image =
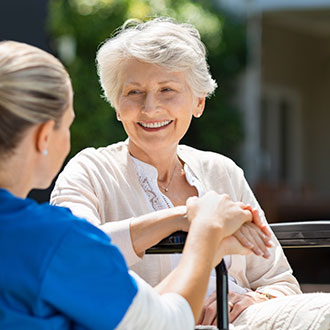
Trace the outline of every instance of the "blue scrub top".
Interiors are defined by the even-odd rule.
[[[0,189],[0,329],[44,329],[112,329],[117,326],[125,314],[137,292],[137,286],[134,280],[128,273],[128,269],[124,259],[116,246],[112,245],[108,236],[100,230],[86,221],[73,216],[69,209],[44,204],[40,205],[29,199],[21,199],[14,196],[4,189]]]

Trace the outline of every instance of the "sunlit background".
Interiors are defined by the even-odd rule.
[[[125,133],[115,116],[114,111],[102,96],[95,69],[95,55],[99,45],[129,18],[148,19],[155,16],[170,16],[182,21],[191,23],[197,27],[208,50],[208,61],[213,75],[219,86],[214,96],[207,101],[206,110],[199,120],[194,120],[188,133],[182,142],[204,150],[216,151],[232,158],[244,169],[247,178],[270,222],[325,219],[330,219],[330,0],[273,0],[74,0],[0,0],[0,40],[11,39],[30,43],[53,53],[63,61],[72,78],[75,95],[76,120],[72,128],[72,149],[70,157],[85,147],[106,145],[125,139]],[[40,201],[48,200],[49,190],[45,192],[34,192],[30,195]],[[330,278],[329,270],[323,269],[316,280],[320,282]],[[322,256],[329,261],[330,254]]]

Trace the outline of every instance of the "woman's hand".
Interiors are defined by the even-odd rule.
[[[261,219],[258,209],[254,209],[249,205],[248,205],[243,208],[251,211],[253,217],[252,222],[256,224],[262,231],[264,234],[270,238],[271,236],[271,232],[269,228]]]
[[[216,291],[214,291],[205,301],[200,318],[198,322],[199,325],[217,325],[217,312],[216,295]]]
[[[266,236],[262,230],[256,224],[252,223],[245,223],[234,235],[237,240],[245,247],[249,249],[254,253],[259,256],[263,256],[265,258],[269,258],[270,254],[267,249],[275,246],[274,245],[268,236]]]
[[[265,257],[269,259],[270,255],[267,249],[275,246],[271,240],[271,233],[267,225],[263,223],[260,217],[257,209],[253,209],[248,205],[243,208],[250,211],[253,217],[252,223],[245,223],[234,235],[244,247],[252,250],[256,255]]]
[[[237,317],[247,308],[252,305],[256,303],[263,302],[268,300],[268,298],[261,294],[257,292],[251,292],[244,294],[233,292],[229,292],[228,299],[229,305],[229,313],[230,311],[229,319],[230,323],[234,322]],[[206,299],[198,324],[203,325],[217,325],[217,317],[216,290]]]
[[[231,306],[229,318],[230,323],[234,322],[237,317],[247,308],[253,304],[263,302],[269,300],[267,297],[257,292],[250,292],[243,294],[238,293],[234,292],[229,292],[228,299],[229,305]]]

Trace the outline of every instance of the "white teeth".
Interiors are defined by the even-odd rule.
[[[172,121],[170,120],[166,121],[159,122],[147,123],[138,123],[142,126],[146,128],[159,128],[167,125]]]

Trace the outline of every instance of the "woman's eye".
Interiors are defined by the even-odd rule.
[[[140,93],[140,91],[136,90],[131,90],[126,94],[129,95],[136,95]]]
[[[174,90],[170,88],[169,88],[163,88],[162,87],[161,92],[170,92]]]

